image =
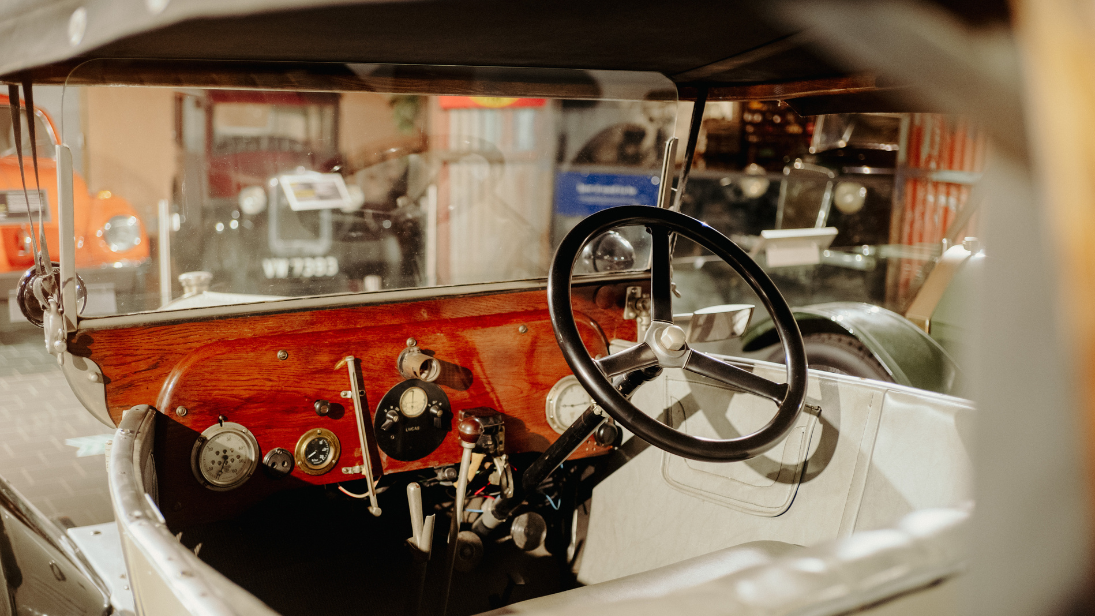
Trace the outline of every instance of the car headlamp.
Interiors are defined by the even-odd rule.
[[[120,252],[128,250],[140,244],[141,240],[141,232],[139,220],[134,216],[114,216],[107,221],[102,230],[102,236],[112,252]]]
[[[267,195],[265,189],[260,186],[249,186],[242,189],[239,194],[238,199],[239,208],[244,214],[249,216],[256,215],[264,211],[267,206]]]
[[[851,215],[857,213],[863,208],[867,194],[867,188],[858,182],[846,181],[838,184],[834,192],[833,200],[838,210],[845,214]]]

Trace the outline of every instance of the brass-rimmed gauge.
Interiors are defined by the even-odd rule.
[[[191,457],[192,470],[197,480],[206,487],[215,491],[227,491],[240,486],[251,476],[257,467],[260,456],[260,451],[257,441],[251,432],[240,424],[229,422],[220,422],[206,429],[194,444]]]
[[[310,430],[301,436],[295,448],[295,458],[298,468],[309,475],[319,475],[329,472],[336,464],[340,456],[340,444],[338,439],[331,431],[321,428],[316,428]]]
[[[547,395],[545,408],[547,422],[557,433],[561,434],[582,415],[585,410],[594,402],[574,375],[567,375],[559,380],[551,389]]]

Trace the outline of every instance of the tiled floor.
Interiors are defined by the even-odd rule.
[[[41,330],[24,328],[16,331],[0,331],[0,475],[48,516],[67,515],[79,526],[111,521],[113,516],[107,491],[105,460],[102,450],[103,437],[112,434],[113,430],[94,419],[80,404],[70,390],[54,358],[45,351]]]

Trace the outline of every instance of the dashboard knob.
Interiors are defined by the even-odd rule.
[[[466,447],[474,447],[483,431],[483,427],[480,421],[475,417],[467,417],[459,422],[457,426],[458,436]]]
[[[614,446],[620,437],[621,433],[618,427],[614,424],[606,422],[598,427],[594,434],[594,439],[597,444],[604,447]]]
[[[314,402],[314,409],[317,415],[322,416],[327,416],[330,411],[330,402],[327,400],[323,400],[321,399]]]
[[[400,421],[400,413],[394,409],[389,409],[385,414],[385,420],[381,427],[382,430],[388,430]]]

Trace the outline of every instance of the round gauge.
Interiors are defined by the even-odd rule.
[[[405,390],[401,395],[399,401],[400,411],[407,417],[412,418],[417,417],[425,411],[429,400],[425,391],[420,387],[413,386]]]
[[[548,393],[546,400],[546,414],[548,423],[556,432],[561,434],[572,424],[576,421],[589,406],[593,404],[593,400],[573,375],[568,375],[559,380]]]
[[[300,437],[296,446],[295,456],[297,465],[302,471],[310,475],[319,475],[330,471],[338,461],[340,454],[340,444],[336,436],[327,429],[318,428],[310,430]]]
[[[384,454],[396,460],[403,461],[419,460],[437,449],[451,429],[453,417],[449,400],[439,385],[418,379],[410,379],[393,386],[379,401],[374,417],[374,429],[379,447]]]
[[[223,422],[214,425],[205,430],[195,443],[192,452],[191,460],[192,470],[197,480],[211,490],[220,491],[230,490],[243,484],[252,474],[257,467],[260,456],[259,447],[254,435],[242,425],[230,422]]]

